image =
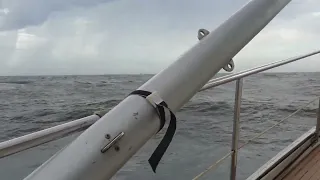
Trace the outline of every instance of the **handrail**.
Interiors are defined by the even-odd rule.
[[[233,124],[234,124],[232,140],[232,148],[230,152],[217,161],[212,165],[207,168],[197,176],[192,179],[197,180],[209,171],[217,167],[226,159],[230,156],[232,157],[230,171],[230,180],[234,180],[236,178],[237,160],[237,156],[238,150],[242,148],[248,144],[253,140],[261,136],[276,126],[289,118],[297,113],[303,108],[307,106],[313,102],[317,99],[319,99],[319,107],[318,112],[316,129],[315,134],[317,138],[320,133],[320,97],[308,102],[307,104],[280,121],[272,126],[263,131],[257,135],[250,139],[245,143],[238,147],[238,138],[240,109],[241,105],[241,100],[242,82],[243,78],[261,72],[281,66],[296,61],[315,55],[320,53],[320,50],[306,54],[294,57],[287,59],[274,62],[257,67],[237,73],[224,76],[216,78],[210,81],[199,90],[199,92],[208,89],[224,84],[237,80],[235,99],[234,120]]]
[[[210,81],[199,90],[199,91],[203,91],[207,89],[211,88],[224,84],[228,83],[241,78],[249,76],[255,74],[284,65],[289,63],[303,59],[320,53],[320,50],[319,50],[303,55],[302,55],[283,60],[278,61],[271,63],[263,65],[259,67],[254,68],[237,73],[230,75],[228,75],[214,79]]]
[[[260,137],[264,134],[291,117],[301,111],[301,110],[317,100],[319,100],[319,107],[320,107],[320,96],[318,97],[313,99],[308,102],[302,106],[294,112],[282,119],[278,122],[258,134],[254,136],[238,147],[238,150],[246,146],[251,142],[256,139]],[[232,151],[230,151],[221,158],[214,163],[196,176],[191,180],[197,180],[210,171],[214,170],[215,169],[225,160],[232,155]],[[320,116],[317,118],[320,119]],[[319,108],[319,112],[320,112],[320,108]]]
[[[40,145],[54,140],[59,139],[71,134],[87,128],[97,121],[101,116],[97,115],[99,114],[96,114],[89,116],[56,126],[32,133],[19,137],[6,141],[0,143],[0,158],[2,158],[22,151],[26,150],[30,148],[35,147]]]

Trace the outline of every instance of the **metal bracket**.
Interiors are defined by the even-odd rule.
[[[210,33],[208,30],[204,29],[199,29],[198,32],[198,39],[200,40],[206,36]]]
[[[198,39],[201,40],[205,37],[210,33],[208,30],[204,29],[199,29],[198,32]],[[224,70],[228,72],[229,72],[233,71],[234,67],[235,67],[233,59],[231,59],[227,65],[223,67]]]
[[[113,139],[109,142],[101,149],[101,153],[104,153],[114,145],[124,136],[124,132],[119,133],[114,139]],[[108,139],[110,138],[110,135],[108,134],[104,137]],[[119,147],[117,146],[115,148],[117,152],[119,149]]]

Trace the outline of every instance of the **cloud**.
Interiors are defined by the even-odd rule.
[[[11,29],[0,32],[0,52],[2,56],[0,70],[1,75],[34,74],[105,74],[156,73],[166,67],[197,42],[197,31],[200,27],[212,30],[225,20],[238,9],[245,4],[247,0],[232,1],[184,0],[181,7],[181,1],[161,0],[150,1],[146,0],[121,0],[109,2],[105,1],[93,1],[85,5],[84,0],[78,1],[66,1],[66,8],[55,9],[50,7],[46,12],[34,13],[46,17],[41,21],[33,16],[25,17],[28,21],[19,22],[13,20],[10,24],[16,24]],[[309,52],[318,48],[320,35],[316,32],[320,30],[318,11],[315,7],[319,7],[320,2],[312,0],[293,0],[292,4],[287,7],[258,35],[235,57],[236,71],[241,70],[273,61]],[[283,69],[287,71],[317,71],[320,65],[319,61],[311,58],[313,66],[304,66],[298,65]],[[58,4],[65,1],[57,0]],[[19,15],[15,18],[25,18]]]
[[[250,42],[248,46],[244,49],[242,53],[250,57],[250,53],[247,51],[255,52],[258,54],[262,54],[265,56],[274,58],[279,57],[283,58],[310,52],[310,51],[319,49],[320,45],[317,40],[320,36],[318,32],[320,31],[320,22],[319,24],[320,17],[314,16],[314,12],[309,12],[300,14],[293,15],[291,19],[278,19],[276,23],[271,24],[271,25],[266,27],[259,35]]]
[[[97,5],[103,3],[109,2],[112,0],[3,0],[2,5],[2,9],[0,14],[2,14],[2,24],[0,24],[0,30],[10,30],[24,28],[28,26],[37,25],[41,24],[47,20],[49,16],[57,12],[62,11],[67,11],[70,9],[77,7],[89,7]]]

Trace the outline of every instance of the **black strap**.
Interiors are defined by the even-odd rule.
[[[176,118],[173,112],[169,109],[167,104],[163,101],[159,103],[155,103],[156,105],[156,109],[160,119],[160,126],[159,131],[163,128],[166,121],[166,117],[165,110],[168,110],[170,113],[170,122],[166,132],[163,138],[151,156],[148,161],[154,172],[156,172],[156,169],[162,157],[166,151],[172,140],[176,130]],[[152,94],[151,92],[142,90],[136,90],[129,94],[130,95],[138,95],[145,98]]]

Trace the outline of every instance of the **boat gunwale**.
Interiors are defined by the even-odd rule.
[[[313,138],[315,134],[316,130],[315,126],[312,128],[307,132],[302,135],[272,158],[265,163],[258,169],[253,173],[245,180],[247,180],[266,179],[264,178],[271,179],[267,176],[274,176],[271,178],[274,178],[281,174],[284,170],[298,159],[303,153],[307,152],[308,148],[313,147],[317,145],[319,145],[319,141],[315,144],[313,144]],[[273,173],[272,171],[277,169],[275,168],[281,168],[279,173]],[[288,163],[282,167],[279,167],[283,164],[281,163]],[[297,154],[293,154],[298,151],[302,151],[301,152]],[[293,157],[289,156],[293,155]]]

